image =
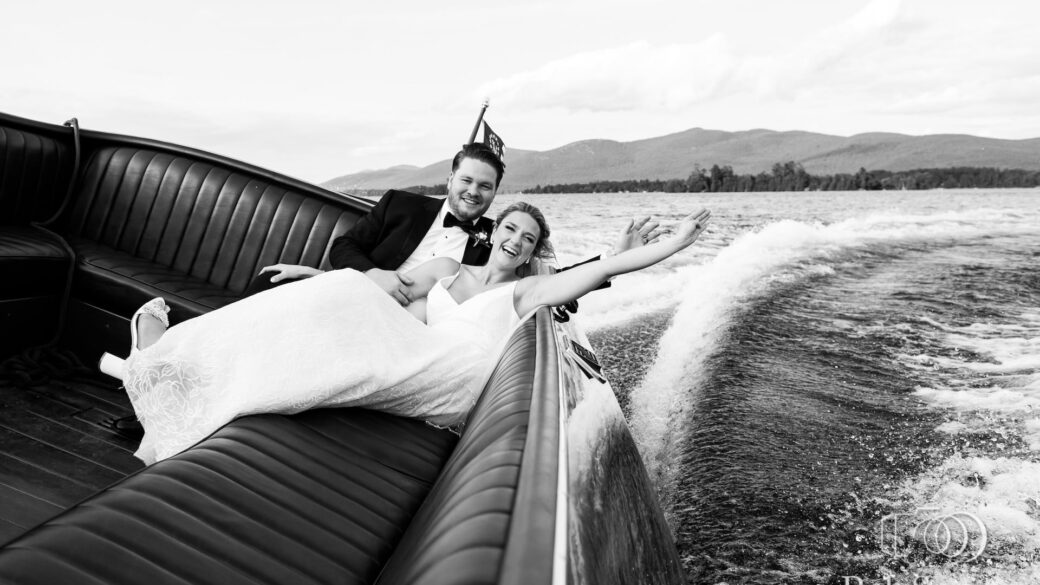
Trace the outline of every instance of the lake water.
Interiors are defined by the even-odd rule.
[[[673,530],[687,574],[693,583],[843,583],[842,576],[859,577],[866,583],[971,583],[1040,583],[1040,190],[943,190],[924,192],[850,192],[693,194],[500,195],[491,213],[520,198],[539,206],[549,217],[561,264],[606,250],[629,216],[650,214],[670,222],[701,206],[713,210],[712,225],[694,247],[649,270],[616,278],[612,287],[583,297],[579,316],[608,371]]]

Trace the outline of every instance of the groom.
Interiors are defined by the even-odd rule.
[[[363,216],[345,233],[334,240],[329,252],[329,261],[333,269],[351,268],[364,273],[404,306],[411,302],[409,287],[413,282],[405,273],[433,257],[448,256],[464,264],[484,265],[490,256],[489,238],[493,227],[493,220],[481,216],[492,204],[504,171],[504,165],[499,157],[484,144],[475,143],[464,146],[454,157],[447,187],[447,198],[442,199],[390,189],[369,212]],[[305,271],[297,274],[277,270],[284,265],[263,268],[246,289],[244,297],[321,271],[293,266],[289,268]]]
[[[443,200],[396,190],[388,191],[375,207],[342,236],[334,241],[329,253],[330,264],[336,269],[351,268],[363,272],[403,305],[410,303],[409,287],[413,283],[405,274],[413,268],[435,257],[448,256],[464,264],[484,265],[490,256],[490,235],[493,229],[493,221],[483,216],[493,202],[504,172],[504,165],[499,157],[484,144],[474,143],[465,146],[454,156],[447,186],[447,197]]]

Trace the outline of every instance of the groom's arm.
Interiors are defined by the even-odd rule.
[[[334,240],[329,252],[329,262],[334,269],[350,268],[363,272],[377,267],[370,257],[371,253],[380,242],[380,238],[386,219],[387,210],[395,193],[391,190],[387,192],[371,210],[360,218],[348,231]]]
[[[394,204],[395,195],[399,192],[390,189],[369,212],[363,216],[345,233],[334,241],[329,252],[329,263],[334,269],[351,268],[364,273],[402,305],[407,306],[413,300],[409,288],[413,283],[410,278],[393,270],[381,269],[372,258],[373,252],[384,243],[388,218],[398,218],[399,214],[395,215],[389,211]]]

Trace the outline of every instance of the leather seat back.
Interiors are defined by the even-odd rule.
[[[512,336],[495,371],[470,415],[466,430],[434,487],[380,576],[379,584],[498,584],[509,543],[511,525],[515,519],[518,490],[530,422],[537,347],[535,319],[528,319]]]
[[[20,124],[18,120],[0,116],[0,225],[26,225],[30,222],[48,220],[58,209],[66,196],[73,174],[74,158],[71,133],[68,137],[53,135],[42,128],[37,129],[28,124]]]
[[[319,198],[242,170],[176,153],[132,145],[107,145],[94,150],[87,161],[74,202],[64,217],[65,231],[236,292],[244,291],[261,266],[282,262],[322,267],[332,240],[350,227],[360,214],[345,203],[339,207],[331,197]]]

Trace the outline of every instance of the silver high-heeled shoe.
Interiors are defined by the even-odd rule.
[[[159,320],[165,327],[169,327],[168,313],[170,309],[162,297],[156,297],[143,305],[133,314],[130,321],[131,329],[131,355],[140,350],[138,346],[138,319],[142,314],[147,314]],[[106,352],[101,355],[98,366],[101,372],[123,381],[125,373],[125,360]]]
[[[147,314],[160,321],[163,326],[169,328],[169,322],[168,313],[170,309],[166,304],[162,297],[156,297],[147,302],[138,309],[131,318],[131,355],[135,352],[141,350],[138,346],[138,320],[140,316]]]

